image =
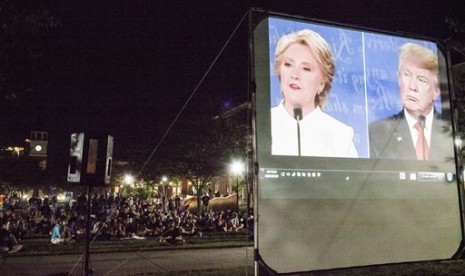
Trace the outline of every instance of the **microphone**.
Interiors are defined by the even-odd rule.
[[[302,118],[302,108],[300,104],[295,104],[294,107],[293,111],[294,113],[294,118],[296,119],[297,123],[297,136],[298,152],[298,156],[301,156],[301,150],[300,131],[300,125],[299,123]]]
[[[294,114],[294,118],[298,121],[300,121],[302,118],[302,108],[300,104],[296,104],[295,106],[294,104],[294,108],[293,110]]]
[[[424,115],[420,115],[418,118],[418,121],[420,125],[423,129],[426,127],[426,119]]]

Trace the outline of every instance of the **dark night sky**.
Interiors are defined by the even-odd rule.
[[[259,7],[267,10],[344,23],[374,29],[402,32],[441,38],[447,35],[444,19],[445,14],[460,14],[464,9],[453,2],[446,7],[443,3],[448,1],[334,1],[247,1],[243,0],[227,1],[197,1],[155,0],[135,1],[47,1],[50,7],[62,24],[49,33],[40,49],[43,55],[38,62],[16,65],[25,67],[24,74],[16,76],[19,81],[33,83],[34,90],[18,102],[1,105],[0,141],[14,138],[18,140],[24,139],[32,128],[44,128],[50,130],[50,144],[67,145],[69,134],[77,130],[98,130],[110,133],[115,137],[115,148],[137,147],[142,143],[151,148],[155,146],[163,133],[194,90],[224,44],[250,7]],[[227,103],[234,105],[241,103],[247,99],[247,26],[245,21],[205,80],[200,86],[188,109],[209,113],[213,106],[216,113]],[[57,152],[66,151],[66,146],[55,147]],[[210,103],[208,107],[198,104],[203,99]]]

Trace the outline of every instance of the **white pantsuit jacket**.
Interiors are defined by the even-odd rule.
[[[357,158],[358,154],[353,142],[354,133],[352,128],[327,114],[318,107],[310,113],[306,115],[299,123],[300,131],[301,155],[306,156],[337,157],[348,157]],[[295,118],[288,114],[281,101],[279,105],[271,109],[271,114],[272,134],[271,132],[272,155],[279,155],[298,156],[298,151],[297,122]]]

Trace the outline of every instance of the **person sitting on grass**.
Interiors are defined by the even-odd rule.
[[[8,253],[10,254],[15,253],[21,250],[22,246],[18,241],[14,235],[8,231],[7,225],[2,223],[1,225],[0,223],[0,253]]]
[[[163,232],[163,224],[160,217],[158,213],[157,213],[151,217],[150,218],[148,223],[144,231],[146,237],[153,237],[158,235]]]
[[[180,228],[181,232],[181,233],[187,235],[192,236],[197,235],[201,235],[201,233],[196,226],[196,224],[194,220],[190,214],[181,222]]]
[[[224,213],[222,210],[219,214],[217,219],[216,220],[216,228],[219,232],[220,231],[228,232],[228,222],[225,211]]]
[[[235,231],[236,232],[244,228],[244,224],[242,223],[240,218],[239,217],[238,213],[234,212],[232,217],[229,222],[230,228],[231,231]]]
[[[51,222],[49,218],[45,216],[40,216],[42,217],[38,224],[37,223],[37,228],[38,234],[44,235],[48,235],[52,229],[52,226]]]
[[[51,237],[51,243],[53,244],[57,244],[70,243],[74,241],[71,237],[70,229],[68,226],[68,222],[66,218],[59,218],[58,221],[54,227],[53,226]]]
[[[216,228],[214,219],[212,213],[208,212],[203,212],[205,213],[201,213],[199,219],[197,220],[197,224],[202,231],[210,232],[214,231]]]
[[[109,226],[106,222],[105,219],[101,219],[97,221],[96,220],[92,227],[91,234],[93,236],[96,238],[98,237],[100,239],[107,239],[111,236],[110,234]]]
[[[174,221],[170,221],[168,225],[168,230],[166,231],[162,234],[161,235],[159,239],[160,245],[170,245],[168,246],[175,245],[180,245],[184,244],[185,240],[184,240],[180,231],[178,227],[176,226]]]

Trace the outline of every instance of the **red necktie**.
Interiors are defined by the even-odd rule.
[[[420,160],[429,160],[429,147],[424,135],[424,128],[418,122],[414,125],[415,129],[418,131],[418,136],[416,144],[416,151],[417,159]]]

